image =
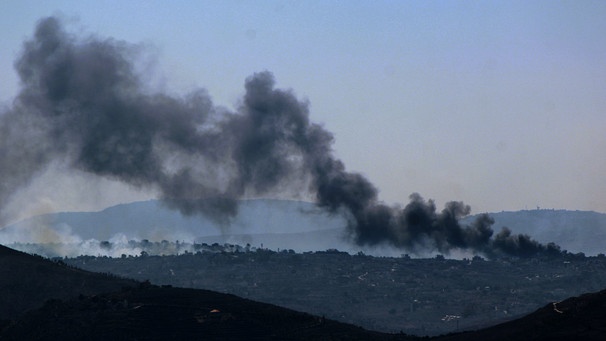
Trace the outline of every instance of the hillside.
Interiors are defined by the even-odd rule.
[[[136,285],[135,281],[118,278],[111,276],[86,271],[55,263],[38,256],[29,255],[0,245],[0,320],[12,319],[30,309],[40,307],[47,299],[66,299],[74,297],[80,294],[89,295],[105,292],[118,290],[122,287]]]
[[[150,280],[153,284],[214,290],[313,314],[323,315],[329,318],[383,332],[400,332],[417,335],[432,335],[496,324],[531,312],[547,303],[606,288],[606,257],[581,257],[574,255],[551,259],[504,259],[489,261],[477,257],[470,260],[456,260],[439,257],[421,259],[374,257],[361,254],[353,256],[343,252],[333,251],[301,254],[285,250],[278,252],[260,249],[250,251],[229,247],[197,245],[196,253],[186,252],[177,256],[149,256],[110,258],[86,256],[63,260],[69,264],[93,271],[108,272],[141,280]],[[458,321],[443,320],[447,316],[460,316]]]
[[[206,290],[154,286],[146,282],[138,284],[67,267],[36,256],[31,256],[0,246],[0,258],[3,271],[0,292],[0,297],[13,299],[0,305],[5,310],[16,303],[15,298],[28,299],[23,293],[37,294],[37,300],[43,299],[44,303],[38,303],[26,313],[13,313],[12,321],[0,320],[0,340],[188,340],[195,339],[216,340],[433,340],[440,341],[455,340],[603,340],[606,336],[606,328],[603,323],[606,318],[606,291],[550,303],[522,318],[481,330],[430,338],[420,338],[401,334],[388,334],[369,331],[353,325],[337,322],[323,316],[298,312],[273,305]],[[119,290],[103,293],[94,290],[106,290],[117,284],[123,285]],[[67,293],[72,297],[56,298],[57,291]],[[323,253],[327,257],[345,256],[341,253]],[[451,268],[455,261],[438,260]],[[35,293],[30,283],[36,283],[40,293]],[[89,294],[82,290],[95,288]],[[81,282],[74,287],[74,279]],[[53,283],[59,285],[59,290],[53,287]],[[78,288],[81,293],[73,297]],[[488,261],[479,264],[491,265]]]
[[[41,308],[27,314],[17,322],[0,331],[0,339],[7,340],[190,340],[196,339],[213,340],[398,340],[473,341],[477,340],[558,341],[581,339],[585,341],[602,341],[606,336],[606,328],[603,322],[606,318],[606,291],[584,295],[553,304],[549,304],[520,319],[481,330],[430,338],[421,338],[399,334],[385,334],[367,331],[358,327],[307,314],[209,291],[149,286],[142,286],[118,292],[84,297],[67,301],[49,301]]]
[[[0,339],[5,340],[126,340],[187,340],[202,337],[206,339],[239,340],[407,340],[411,338],[367,331],[355,326],[337,322],[327,319],[233,296],[204,290],[159,287],[82,270],[0,246]]]
[[[436,338],[435,341],[482,341],[486,340],[499,341],[512,340],[557,341],[578,340],[591,341],[589,340],[601,341],[606,339],[606,293],[606,289],[597,293],[586,294],[549,304],[522,318],[478,331],[454,334]]]
[[[192,340],[196,339],[213,340],[416,340],[416,338],[399,335],[391,335],[367,331],[355,326],[336,322],[331,320],[237,297],[203,290],[148,286],[90,297],[82,297],[68,301],[49,301],[41,308],[26,315],[15,324],[7,328],[0,336],[4,340]]]

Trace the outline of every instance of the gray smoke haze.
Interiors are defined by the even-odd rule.
[[[22,54],[15,64],[23,86],[12,107],[0,116],[0,179],[0,207],[4,207],[12,195],[43,171],[53,160],[63,160],[76,169],[138,187],[158,190],[166,204],[186,214],[204,214],[225,223],[237,213],[239,199],[248,195],[268,195],[302,189],[314,195],[318,206],[336,214],[347,214],[352,239],[359,245],[389,245],[408,250],[431,249],[446,253],[456,248],[489,255],[535,256],[558,247],[544,246],[523,235],[512,235],[505,230],[493,237],[492,220],[485,215],[469,226],[459,226],[459,219],[470,213],[470,208],[460,202],[449,202],[441,212],[437,212],[434,203],[414,193],[405,207],[388,206],[379,201],[376,187],[361,174],[348,172],[342,162],[334,157],[332,151],[333,135],[321,126],[309,120],[309,103],[298,99],[292,91],[276,89],[273,75],[268,72],[255,73],[245,81],[245,93],[239,107],[233,112],[215,106],[203,89],[182,97],[146,92],[136,71],[135,47],[124,42],[92,36],[81,38],[67,33],[58,19],[50,17],[40,21],[31,40],[25,42]]]

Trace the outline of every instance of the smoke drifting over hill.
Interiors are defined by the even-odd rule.
[[[361,174],[348,172],[342,162],[334,157],[332,150],[333,135],[320,125],[309,121],[309,103],[299,100],[291,90],[276,89],[273,75],[268,72],[257,73],[247,79],[241,105],[233,112],[215,106],[203,89],[182,97],[146,92],[136,70],[136,48],[124,42],[92,36],[78,37],[66,32],[57,18],[51,17],[39,21],[33,38],[25,43],[23,52],[15,65],[23,86],[13,105],[0,118],[0,176],[3,180],[0,189],[0,207],[4,207],[12,195],[54,161],[65,161],[76,169],[139,187],[157,189],[167,205],[187,214],[204,214],[226,223],[237,211],[237,200],[248,195],[260,196],[304,189],[315,197],[318,206],[332,212],[347,215],[352,239],[359,245],[380,245],[385,243],[408,250],[431,249],[446,253],[453,249],[465,249],[476,253],[526,256],[559,251],[555,245],[544,246],[523,235],[511,235],[506,229],[493,237],[492,220],[485,215],[469,226],[461,226],[458,219],[470,213],[470,208],[460,202],[448,202],[440,213],[433,203],[414,193],[405,207],[388,206],[379,201],[377,188]]]

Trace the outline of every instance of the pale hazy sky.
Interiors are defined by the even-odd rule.
[[[178,95],[204,86],[217,104],[233,108],[243,92],[244,78],[264,69],[273,72],[279,87],[292,88],[299,97],[311,101],[311,118],[336,135],[335,152],[349,170],[365,174],[379,189],[381,199],[388,203],[406,203],[412,191],[436,200],[438,207],[451,200],[461,200],[470,205],[473,212],[512,210],[540,207],[606,211],[606,1],[175,1],[41,1],[7,0],[0,2],[0,102],[8,106],[20,87],[12,65],[20,50],[22,41],[31,35],[39,18],[55,14],[68,21],[68,30],[141,44],[157,62],[149,85]],[[56,197],[48,192],[31,190],[28,194],[41,202],[73,200],[66,208],[76,207],[79,195]],[[102,189],[85,187],[88,194],[105,196],[105,201],[120,200],[116,187],[104,185]],[[57,179],[64,193],[82,190],[82,186],[70,186],[71,179]]]

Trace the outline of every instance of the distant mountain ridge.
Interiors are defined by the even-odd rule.
[[[117,205],[97,212],[65,212],[40,215],[12,224],[0,230],[0,243],[6,244],[21,243],[52,243],[75,244],[90,240],[125,243],[129,240],[173,241],[177,240],[193,242],[250,244],[270,248],[294,249],[300,251],[334,248],[346,249],[353,246],[345,240],[345,229],[346,223],[343,217],[322,210],[312,203],[299,201],[262,199],[241,200],[237,215],[232,218],[229,225],[222,225],[201,215],[184,216],[178,211],[168,208],[160,200],[154,200]],[[60,251],[46,256],[63,255]],[[64,255],[79,255],[68,252]],[[99,250],[95,250],[91,253],[96,255]]]
[[[352,252],[365,249],[352,244],[348,240],[345,218],[336,214],[329,214],[310,202],[264,199],[242,200],[238,212],[229,225],[221,225],[201,215],[185,216],[179,212],[168,208],[160,200],[154,200],[117,205],[98,212],[67,212],[47,214],[30,218],[0,229],[0,243],[79,243],[89,240],[102,241],[106,240],[125,243],[130,239],[159,241],[164,240],[173,241],[178,240],[192,242],[247,244],[275,249],[293,249],[297,251],[316,251],[331,248]],[[606,214],[588,211],[543,210],[488,213],[496,220],[493,228],[496,234],[505,225],[515,233],[524,233],[543,243],[554,242],[570,252],[583,252],[588,255],[606,253],[605,246],[601,241],[606,240]],[[378,247],[382,255],[399,255],[407,250],[396,250],[385,247]],[[462,220],[460,224],[469,224],[478,216],[470,216]]]
[[[189,234],[194,237],[222,234],[255,233],[288,233],[303,232],[344,226],[344,220],[320,210],[313,204],[308,202],[265,199],[253,199],[240,201],[238,213],[227,226],[223,226],[202,215],[184,216],[179,211],[170,209],[158,200],[153,200],[116,205],[97,212],[67,212],[46,214],[30,218],[6,227],[6,229],[38,228],[44,226],[63,233],[67,225],[83,239],[93,238],[106,241],[119,232],[130,238],[162,238],[162,234],[166,233],[167,237],[174,238],[175,233]],[[297,219],[292,219],[295,214]]]
[[[504,227],[508,227],[514,233],[528,234],[533,238],[543,243],[555,242],[564,249],[574,253],[582,252],[588,255],[596,255],[600,253],[606,253],[606,218],[606,214],[592,211],[537,209],[535,210],[507,211],[488,213],[494,220],[493,229],[497,233]],[[469,224],[475,219],[477,215],[464,218],[461,223]]]

